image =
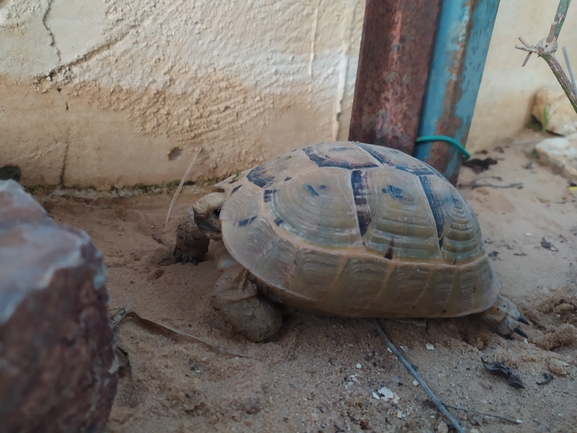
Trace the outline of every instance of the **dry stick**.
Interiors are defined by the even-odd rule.
[[[465,433],[465,431],[447,410],[444,404],[438,398],[419,375],[388,338],[385,333],[378,320],[374,319],[377,330],[382,339],[384,340],[388,347],[405,367],[415,378],[431,399],[438,409],[440,411],[459,433]]]
[[[543,58],[549,66],[555,76],[563,89],[576,113],[577,111],[577,91],[565,73],[562,67],[553,54],[557,51],[557,40],[560,34],[571,0],[560,0],[555,17],[547,37],[534,45],[530,45],[523,37],[518,37],[524,46],[516,45],[515,48],[529,52],[523,64],[524,67],[533,52],[539,56]]]
[[[117,309],[116,313],[112,316],[110,318],[110,324],[113,330],[115,330],[118,325],[123,321],[131,307],[131,303],[127,303],[124,307],[120,308]]]
[[[563,25],[567,14],[568,9],[571,3],[571,0],[560,0],[556,13],[553,24],[555,27],[554,31],[554,35],[555,39],[558,39]]]
[[[574,92],[576,92],[577,94],[577,88],[574,75],[573,72],[569,59],[565,45],[564,47],[563,45],[562,49],[567,68],[571,81]]]
[[[446,407],[476,414],[483,416],[496,418],[502,420],[515,424],[521,424],[522,420],[517,419],[515,420],[505,417],[497,415],[489,414],[469,409],[453,406],[446,404],[445,405]]]
[[[547,63],[557,79],[563,89],[576,113],[577,111],[577,94],[573,87],[571,82],[565,73],[561,65],[558,61],[554,55],[545,54],[541,56]]]
[[[158,331],[159,329],[165,331],[181,336],[190,341],[201,343],[210,349],[219,353],[237,357],[255,359],[261,361],[266,361],[261,358],[254,356],[230,351],[210,343],[192,335],[191,335],[172,327],[158,323],[142,317],[133,311],[129,311],[128,307],[124,307],[119,309],[117,313],[110,319],[113,329],[117,327],[126,317],[131,317],[136,319],[142,324]]]
[[[549,66],[555,76],[563,89],[575,111],[577,112],[577,94],[570,80],[565,73],[561,65],[553,54],[557,48],[557,44],[556,39],[552,44],[548,44],[545,38],[536,45],[530,45],[523,37],[518,37],[524,46],[516,45],[515,48],[525,51],[529,53],[523,64],[523,67],[527,62],[530,55],[534,53],[543,58]]]
[[[459,184],[459,187],[469,187],[472,189],[474,189],[482,187],[505,188],[523,187],[523,183],[513,183],[505,185],[496,185],[485,183],[486,184],[481,183],[477,183],[473,181],[473,182],[469,183],[465,183]]]
[[[170,214],[174,204],[184,184],[185,180],[188,176],[190,172],[200,153],[200,152],[195,155],[190,164],[188,168],[182,178],[179,185],[176,190],[171,201],[167,214],[166,218],[165,225],[167,225],[169,220]]]

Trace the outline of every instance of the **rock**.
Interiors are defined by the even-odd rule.
[[[567,97],[559,85],[554,87],[546,87],[539,90],[536,96],[532,111],[533,116],[537,118],[545,130],[564,136],[573,134],[577,132],[577,114],[571,105]]]
[[[536,150],[539,156],[539,161],[552,167],[554,171],[558,172],[573,182],[577,182],[577,133],[566,137],[559,137],[547,139],[541,142],[536,146]]]
[[[255,414],[257,413],[261,410],[261,406],[257,397],[253,396],[251,396],[245,405],[245,412],[248,414]]]
[[[438,425],[436,429],[437,432],[440,433],[448,433],[449,429],[448,430],[448,425],[443,421],[441,421]]]
[[[105,272],[102,255],[91,242],[87,234],[71,227],[61,227],[50,218],[38,203],[14,181],[0,181],[0,420],[0,432],[100,432],[104,431],[116,390],[117,380],[117,364],[114,350],[113,333],[109,323]]]
[[[16,182],[11,180],[0,181],[0,230],[4,227],[27,223],[35,224],[56,225],[54,221],[50,218],[42,206],[29,195],[25,193],[22,187]]]

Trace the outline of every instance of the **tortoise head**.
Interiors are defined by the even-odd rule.
[[[219,218],[222,205],[225,199],[225,192],[214,192],[203,197],[193,204],[194,220],[199,230],[209,239],[217,240],[221,239],[221,223]]]

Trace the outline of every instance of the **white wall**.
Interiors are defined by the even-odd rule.
[[[0,0],[0,166],[11,162],[23,168],[23,183],[106,188],[137,184],[155,184],[179,179],[195,154],[200,153],[192,178],[212,179],[243,169],[290,149],[323,140],[347,138],[364,9],[363,0],[246,0],[242,1],[178,0]],[[542,60],[533,59],[525,69],[519,67],[525,55],[512,48],[520,33],[533,42],[546,35],[558,1],[506,0],[502,2],[470,136],[469,147],[486,148],[520,130],[529,114],[529,102],[538,87],[554,80]],[[571,28],[577,25],[577,7],[573,9],[562,35],[577,64],[577,34]],[[169,160],[169,155],[174,148],[182,149],[179,157]]]

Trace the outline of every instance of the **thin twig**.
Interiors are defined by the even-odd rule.
[[[127,317],[131,317],[137,320],[141,324],[158,332],[159,331],[172,333],[184,338],[189,341],[201,343],[210,349],[219,353],[237,357],[248,358],[264,361],[263,359],[255,356],[230,351],[210,343],[204,340],[169,326],[158,323],[142,317],[134,311],[129,311],[128,306],[120,308],[110,320],[113,329],[120,325],[121,322]]]
[[[476,414],[483,416],[496,418],[502,420],[515,424],[521,424],[522,420],[517,419],[515,420],[505,417],[497,415],[489,414],[481,412],[474,410],[458,407],[445,404],[446,407],[456,410],[459,410]]]
[[[503,188],[515,188],[513,187],[519,188],[523,187],[523,183],[513,183],[505,185],[498,185],[477,183],[474,181],[470,183],[465,183],[459,184],[459,187],[469,187],[472,189],[474,189],[482,187]]]
[[[454,427],[458,433],[465,433],[465,431],[447,410],[445,406],[442,402],[433,392],[419,375],[388,338],[385,333],[378,320],[374,319],[375,324],[378,332],[389,348],[397,358],[413,376],[429,396],[438,409]]]
[[[200,153],[200,152],[195,155],[186,171],[181,180],[174,194],[169,207],[166,218],[165,225],[165,227],[168,223],[170,216],[171,211],[178,196],[181,191],[185,181],[188,176],[198,157]]]
[[[570,80],[565,73],[561,65],[555,57],[554,55],[542,55],[543,58],[547,63],[557,79],[563,89],[569,100],[574,110],[577,112],[577,92],[574,90]]]
[[[554,55],[558,46],[557,41],[565,19],[571,0],[560,0],[554,20],[550,28],[548,36],[534,45],[530,45],[524,38],[520,37],[519,38],[523,45],[516,45],[515,48],[529,52],[522,65],[525,66],[530,57],[531,53],[535,53],[546,61],[568,98],[575,111],[577,112],[577,90],[565,73],[562,67]]]
[[[554,35],[555,39],[558,39],[563,25],[566,17],[569,6],[570,6],[571,0],[560,0],[556,13],[553,24],[554,28]]]
[[[128,312],[130,311],[131,307],[130,303],[125,305],[126,306],[122,308],[118,308],[115,314],[114,315],[110,317],[110,323],[113,330],[115,330],[125,318]]]
[[[575,78],[573,72],[569,59],[565,45],[564,47],[563,45],[562,49],[564,57],[567,67],[571,81],[573,89],[574,92],[577,93],[577,87],[575,82]]]

